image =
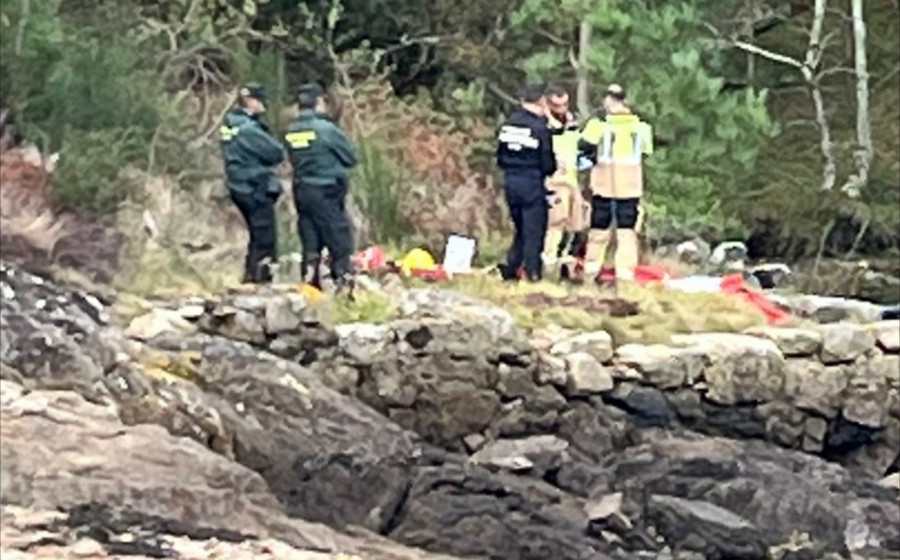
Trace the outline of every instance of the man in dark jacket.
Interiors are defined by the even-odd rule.
[[[243,216],[249,231],[249,239],[243,277],[244,283],[269,283],[272,279],[270,266],[276,260],[276,227],[275,204],[282,191],[275,169],[284,159],[282,146],[259,118],[265,110],[265,90],[260,84],[252,83],[241,88],[236,106],[227,113],[220,129],[220,142],[225,166],[226,184],[231,198]]]
[[[544,88],[539,86],[529,86],[522,92],[520,108],[501,127],[496,152],[496,162],[503,172],[504,188],[512,220],[515,227],[515,236],[505,265],[501,266],[501,274],[505,280],[518,280],[520,268],[524,265],[524,275],[530,281],[538,281],[542,278],[543,268],[541,256],[547,231],[549,213],[548,192],[545,186],[545,179],[554,174],[557,166],[553,150],[552,136],[548,127],[543,100]]]
[[[303,249],[304,280],[318,287],[320,283],[318,272],[322,249],[327,248],[331,258],[331,275],[339,288],[348,283],[352,277],[353,229],[345,206],[349,171],[357,162],[356,153],[343,132],[329,119],[324,116],[327,112],[324,90],[318,84],[310,83],[300,87],[298,99],[300,112],[296,120],[289,125],[285,138],[293,169],[293,191],[298,219],[298,231]]]

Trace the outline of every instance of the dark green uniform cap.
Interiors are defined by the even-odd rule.
[[[264,86],[256,82],[250,82],[243,86],[240,91],[241,96],[246,97],[250,97],[262,101],[266,101],[266,92]]]
[[[298,95],[309,97],[314,99],[324,95],[324,89],[318,83],[314,82],[307,82],[299,87],[298,91]]]

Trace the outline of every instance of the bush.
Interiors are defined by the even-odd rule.
[[[131,192],[128,183],[120,179],[120,171],[125,164],[139,160],[146,155],[146,133],[138,129],[111,128],[92,131],[70,130],[64,135],[59,168],[55,176],[50,194],[53,202],[65,208],[90,212],[103,216],[112,214]]]

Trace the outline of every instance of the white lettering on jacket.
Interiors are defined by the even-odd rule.
[[[540,143],[538,139],[533,136],[530,128],[526,127],[520,127],[509,125],[505,125],[500,129],[499,142],[506,144],[508,149],[512,151],[520,151],[524,148],[533,149],[538,149]]]

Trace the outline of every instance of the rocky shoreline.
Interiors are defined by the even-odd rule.
[[[2,272],[2,497],[4,529],[18,536],[3,539],[3,556],[57,546],[49,557],[64,558],[62,549],[93,546],[96,559],[113,555],[123,533],[191,558],[218,545],[226,558],[323,558],[398,559],[496,558],[513,560],[850,558],[900,558],[900,491],[895,476],[900,439],[900,322],[834,323],[799,329],[759,329],[742,334],[699,334],[674,337],[670,345],[614,345],[608,333],[554,330],[523,335],[504,311],[459,294],[424,289],[406,294],[400,319],[385,325],[327,325],[300,292],[276,291],[162,303],[124,329],[110,319],[112,303],[4,265]]]

